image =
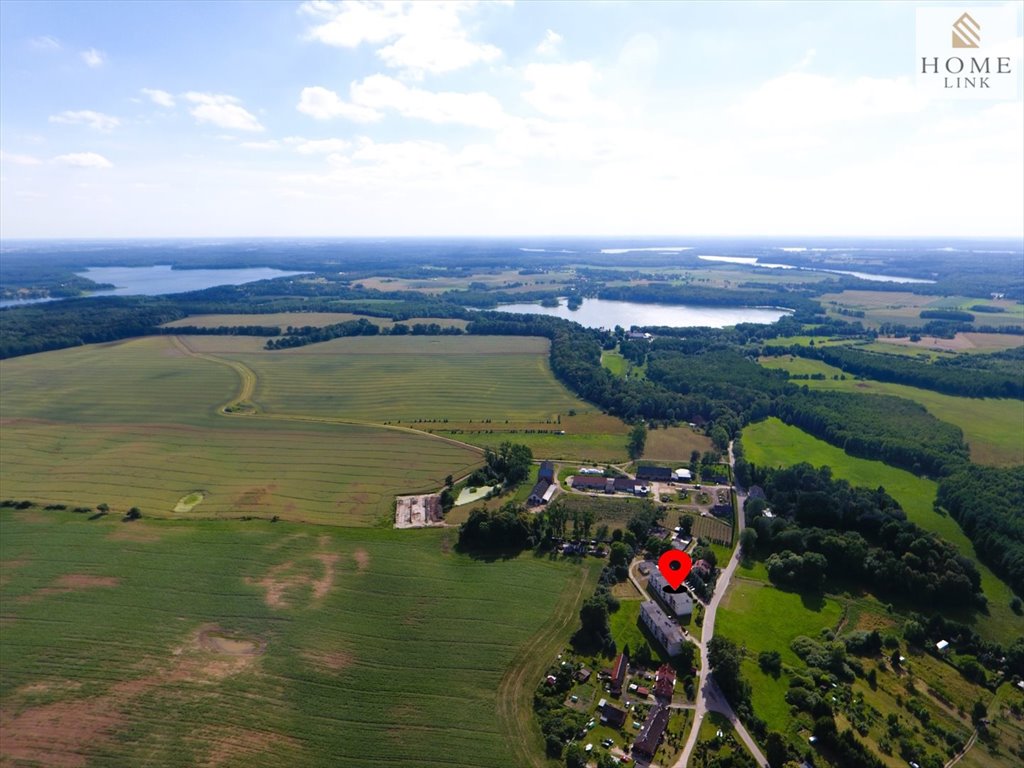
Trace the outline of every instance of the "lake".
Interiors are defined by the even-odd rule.
[[[728,263],[769,269],[800,270],[820,272],[852,276],[866,281],[887,282],[899,284],[934,284],[935,280],[905,277],[872,273],[790,265],[785,264],[760,262],[756,257],[740,257],[701,255],[697,258],[706,261]],[[805,249],[791,249],[783,248],[784,251],[800,251]]]
[[[306,272],[288,271],[265,267],[250,268],[200,269],[173,269],[169,264],[147,267],[92,267],[76,274],[96,282],[116,285],[114,290],[98,291],[90,295],[113,295],[117,296],[136,295],[152,296],[193,291],[224,285],[240,285],[261,280],[306,274]]]
[[[617,325],[627,329],[633,326],[699,327],[723,328],[742,323],[770,324],[789,314],[788,310],[772,308],[720,307],[654,304],[595,299],[585,299],[578,310],[569,310],[563,299],[558,307],[544,307],[539,304],[527,303],[499,305],[496,310],[505,312],[554,316],[574,321],[586,327],[612,329]]]
[[[173,269],[169,264],[145,267],[91,267],[77,274],[100,284],[111,284],[117,287],[112,290],[93,291],[89,296],[122,296],[139,295],[152,296],[187,292],[225,285],[240,285],[261,280],[306,274],[307,272],[288,271],[270,268]],[[63,300],[58,298],[45,298],[25,300],[0,300],[0,308],[19,306],[37,303]]]

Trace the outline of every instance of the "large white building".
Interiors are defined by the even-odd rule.
[[[679,654],[685,640],[681,630],[677,623],[667,615],[655,601],[644,601],[641,606],[640,619],[644,625],[665,649],[669,656],[674,656]]]
[[[667,580],[655,566],[651,572],[648,583],[648,589],[653,597],[678,619],[690,616],[693,612],[693,600],[690,594],[684,590],[677,593],[664,591],[669,587]]]

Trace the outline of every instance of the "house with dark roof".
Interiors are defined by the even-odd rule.
[[[601,715],[600,719],[601,723],[617,729],[622,727],[625,723],[627,715],[625,711],[607,703],[601,709]]]
[[[669,720],[670,710],[662,704],[656,704],[650,711],[633,746],[633,752],[652,760],[662,739]]]
[[[586,475],[577,474],[571,477],[570,481],[573,489],[587,491],[604,491],[606,484],[606,478],[602,476]]]
[[[542,479],[537,482],[530,494],[527,501],[528,506],[538,506],[546,503],[550,499],[549,490],[555,487],[547,480]]]
[[[766,500],[766,495],[762,487],[754,485],[748,489],[747,500]]]
[[[671,468],[642,465],[637,467],[636,476],[636,480],[643,480],[663,482],[668,482],[672,480],[672,472]]]
[[[550,483],[555,482],[555,467],[552,461],[543,461],[538,472],[538,480],[546,480]]]
[[[613,480],[613,490],[617,492],[637,493],[638,482],[631,478],[620,477]]]
[[[674,693],[674,686],[676,677],[674,668],[667,664],[663,664],[658,670],[656,674],[656,680],[654,688],[654,694],[656,698],[670,702]]]
[[[628,658],[624,652],[618,656],[611,672],[610,685],[610,692],[617,697],[621,694],[628,666]]]
[[[658,642],[662,645],[669,656],[674,656],[679,654],[685,640],[679,625],[665,613],[659,605],[652,600],[641,602],[640,621],[651,633]]]

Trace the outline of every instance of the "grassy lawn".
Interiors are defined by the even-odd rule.
[[[486,562],[452,552],[452,532],[301,527],[284,523],[138,521],[126,524],[109,516],[91,522],[70,512],[0,511],[4,664],[0,667],[1,755],[55,766],[88,761],[106,765],[322,765],[326,754],[334,766],[523,766],[522,754],[540,756],[539,735],[526,731],[513,754],[501,707],[506,700],[526,708],[525,725],[531,725],[529,706],[537,678],[521,654],[531,658],[563,645],[577,620],[578,600],[591,592],[597,569],[530,556]],[[508,670],[521,668],[527,688],[506,684]]]
[[[881,486],[901,504],[909,519],[924,528],[934,532],[957,547],[963,554],[974,561],[981,575],[983,591],[989,601],[989,616],[973,616],[974,628],[984,637],[1004,642],[1021,634],[1022,622],[1008,607],[1012,594],[1009,588],[978,559],[972,544],[953,519],[939,514],[933,508],[937,483],[882,463],[851,457],[841,450],[777,419],[771,418],[745,428],[743,435],[743,444],[748,460],[762,466],[787,466],[801,462],[808,462],[815,466],[831,466],[834,475],[855,485],[876,488]]]
[[[793,374],[812,374],[821,373],[829,377],[824,380],[809,380],[796,382],[814,389],[836,390],[869,394],[885,394],[898,396],[918,402],[938,418],[960,427],[971,450],[971,458],[975,463],[998,466],[1011,466],[1024,463],[1024,442],[1021,438],[1021,427],[1024,422],[1024,401],[1009,399],[957,397],[901,384],[854,379],[834,380],[832,376],[841,375],[842,371],[820,361],[788,356],[759,359],[762,365],[771,368],[783,368]]]
[[[629,364],[621,354],[617,352],[604,351],[601,356],[601,361],[602,365],[615,375],[620,377],[625,375]]]

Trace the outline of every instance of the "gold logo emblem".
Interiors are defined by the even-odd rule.
[[[980,25],[965,11],[952,26],[952,48],[978,48],[980,41]]]

